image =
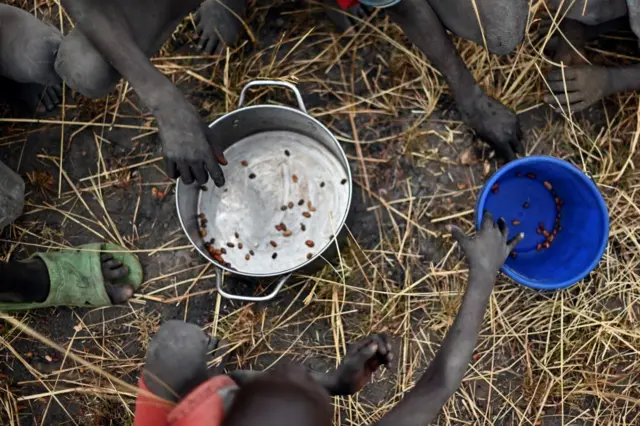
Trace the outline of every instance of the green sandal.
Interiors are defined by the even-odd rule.
[[[143,280],[142,267],[136,255],[117,245],[106,243],[94,243],[80,246],[76,249],[51,252],[37,253],[33,256],[39,256],[46,265],[49,273],[50,281],[50,290],[49,295],[43,303],[0,303],[0,311],[17,311],[59,306],[94,307],[112,306],[111,301],[106,291],[101,266],[101,252],[112,252],[113,257],[127,266],[129,273],[126,277],[111,283],[115,285],[129,284],[137,291]]]

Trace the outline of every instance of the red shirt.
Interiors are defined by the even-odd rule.
[[[359,4],[359,0],[337,0],[337,1],[341,8],[345,9],[345,10],[355,6]]]
[[[221,375],[213,377],[199,386],[188,395],[176,406],[149,395],[148,390],[141,376],[139,382],[139,387],[144,391],[139,393],[136,402],[134,426],[220,426],[224,417],[224,394],[230,390],[238,388],[236,384],[229,376]]]

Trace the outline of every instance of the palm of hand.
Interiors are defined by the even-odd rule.
[[[482,224],[480,229],[475,236],[471,238],[464,234],[462,230],[455,226],[449,226],[448,229],[452,234],[453,238],[458,242],[468,259],[470,270],[482,273],[496,274],[504,263],[509,254],[524,237],[522,232],[508,242],[509,229],[504,219],[500,218],[496,224],[490,212],[484,212]]]

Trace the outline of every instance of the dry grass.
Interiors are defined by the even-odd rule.
[[[108,155],[115,137],[107,130],[114,127],[142,144],[157,131],[129,86],[123,85],[106,100],[78,103],[66,99],[64,113],[47,121],[5,119],[10,131],[0,138],[1,147],[22,144],[32,133],[59,134],[63,152],[44,146],[30,164],[53,170],[49,175],[32,175],[25,215],[3,238],[5,260],[36,250],[65,249],[77,244],[77,235],[116,242],[138,253],[146,267],[146,280],[139,295],[127,306],[105,310],[52,310],[44,324],[38,312],[7,316],[0,332],[0,358],[8,377],[0,376],[0,419],[7,425],[30,424],[59,424],[130,424],[135,389],[118,380],[133,383],[142,365],[144,349],[160,319],[159,312],[198,322],[208,333],[226,337],[238,347],[236,365],[269,367],[282,358],[313,361],[322,368],[340,361],[348,343],[377,330],[394,336],[397,364],[377,378],[375,387],[362,395],[336,400],[336,424],[365,424],[383,415],[411,386],[432,357],[456,313],[468,274],[442,225],[452,220],[471,230],[474,194],[496,164],[470,154],[463,126],[438,109],[447,90],[441,78],[386,20],[359,23],[353,33],[337,36],[325,22],[309,20],[309,10],[290,10],[278,32],[266,30],[266,7],[255,7],[248,22],[259,42],[248,41],[213,58],[172,51],[174,45],[195,37],[188,19],[153,62],[209,114],[209,120],[233,109],[244,84],[259,77],[295,81],[314,101],[309,113],[326,123],[350,150],[355,178],[368,206],[366,230],[343,251],[339,264],[313,277],[299,277],[279,301],[265,307],[234,305],[220,300],[212,289],[214,272],[193,254],[176,223],[153,231],[160,234],[155,240],[140,218],[154,186],[166,193],[172,205],[171,183],[162,177],[157,150],[138,147],[111,159]],[[610,100],[601,129],[570,115],[537,114],[544,120],[526,130],[527,151],[560,156],[590,172],[607,198],[611,220],[610,243],[600,266],[587,280],[564,292],[542,295],[501,280],[494,291],[474,359],[459,391],[445,407],[437,424],[575,424],[628,425],[638,423],[640,356],[638,250],[640,176],[634,167],[640,112],[636,93]],[[540,52],[546,37],[537,35],[533,11],[527,39],[517,52],[506,59],[488,55],[481,47],[459,39],[458,48],[485,90],[524,115],[538,105],[545,86],[541,73],[549,67]],[[92,172],[80,176],[66,168],[80,138],[90,139],[98,155]],[[59,24],[55,0],[35,2],[38,15]],[[124,194],[133,194],[128,211],[111,211],[112,201]],[[50,228],[43,218],[55,218],[58,227]],[[31,10],[35,3],[10,0]],[[155,180],[140,176],[152,172]],[[35,346],[37,354],[24,351]]]

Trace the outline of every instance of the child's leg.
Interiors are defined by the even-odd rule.
[[[25,262],[11,261],[6,263],[0,262],[0,302],[44,302],[47,298],[49,291],[49,278],[46,266],[42,260],[35,258]]]

